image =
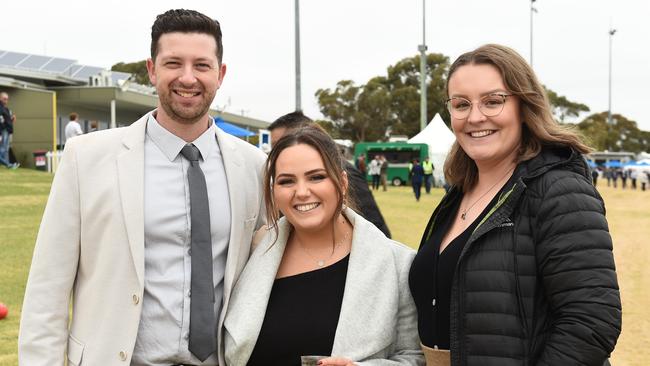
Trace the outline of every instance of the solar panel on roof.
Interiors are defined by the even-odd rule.
[[[89,77],[98,74],[103,70],[105,69],[97,67],[89,66],[83,66],[73,74],[71,76],[76,79],[87,81]]]
[[[3,65],[10,66],[14,66],[23,60],[30,55],[23,53],[12,52],[8,52],[6,53],[0,57],[0,64]]]
[[[66,71],[66,75],[71,76],[72,76],[83,67],[82,65],[74,64]]]
[[[117,85],[119,80],[125,80],[127,79],[132,75],[129,73],[120,72],[116,71],[112,71],[111,73],[111,77],[114,84],[115,85]]]
[[[64,72],[74,64],[77,62],[75,60],[59,58],[53,58],[51,61],[44,65],[41,70],[58,73]]]
[[[46,56],[0,50],[0,66],[29,70],[36,73],[45,73],[68,77],[88,83],[90,78],[94,76],[98,76],[104,72],[110,72],[110,76],[111,80],[105,80],[103,76],[100,85],[119,85],[118,81],[127,79],[132,75],[129,73],[117,72],[112,72],[100,67],[81,65],[77,64],[76,60]]]
[[[20,62],[21,63],[16,64],[16,67],[31,69],[38,70],[49,61],[53,58],[51,57],[34,55],[30,55]]]

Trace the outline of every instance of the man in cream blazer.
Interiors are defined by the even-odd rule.
[[[125,365],[146,363],[135,361],[136,343],[149,324],[143,326],[142,319],[157,320],[142,310],[148,305],[164,299],[147,298],[149,273],[145,272],[145,264],[156,258],[146,238],[146,232],[166,231],[166,227],[147,227],[146,218],[152,201],[166,202],[167,197],[145,198],[151,186],[145,173],[149,172],[152,144],[150,133],[153,126],[169,140],[179,137],[190,143],[202,138],[211,143],[224,167],[217,170],[222,178],[225,172],[225,186],[211,186],[206,172],[210,201],[216,189],[229,194],[223,195],[230,208],[217,214],[230,219],[229,235],[223,234],[225,264],[223,275],[223,290],[221,318],[216,319],[217,340],[221,340],[221,325],[229,302],[231,289],[247,261],[252,235],[264,223],[261,190],[261,170],[266,157],[257,148],[216,128],[207,112],[226,71],[219,54],[220,38],[206,31],[172,27],[200,22],[209,27],[219,24],[202,14],[186,10],[174,10],[159,16],[152,30],[152,46],[158,47],[148,62],[149,75],[160,96],[157,110],[146,115],[128,127],[97,132],[75,138],[66,145],[63,159],[54,179],[36,243],[23,306],[19,340],[19,363],[26,366],[55,366],[72,365]],[[216,351],[205,361],[145,362],[153,365],[173,363],[211,365],[219,364]],[[180,246],[171,250],[177,255],[187,262],[187,247]],[[156,350],[143,347],[139,356],[157,358]],[[181,188],[186,184],[181,174],[177,181],[160,180]],[[186,244],[189,233],[186,229],[178,234]],[[170,295],[185,298],[184,289]],[[167,336],[167,332],[156,332],[151,338]],[[181,164],[179,156],[166,164]],[[180,217],[186,217],[182,197]],[[169,273],[182,279],[187,273]],[[203,170],[206,166],[211,161],[201,161]],[[216,231],[212,230],[213,249]],[[162,306],[156,312],[169,310]],[[162,19],[170,24],[157,24]],[[173,242],[164,242],[169,248]]]

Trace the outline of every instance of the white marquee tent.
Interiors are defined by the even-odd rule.
[[[449,151],[455,141],[455,137],[451,130],[446,125],[438,113],[436,114],[426,127],[426,128],[412,138],[407,141],[410,143],[426,143],[429,147],[429,154],[430,160],[434,165],[435,169],[433,173],[435,181],[437,186],[440,186],[444,180],[443,165]]]

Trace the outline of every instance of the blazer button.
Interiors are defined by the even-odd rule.
[[[119,357],[121,361],[126,361],[127,357],[127,353],[123,351],[120,351],[119,353]]]
[[[139,297],[135,294],[133,294],[132,299],[134,305],[137,305],[139,302]]]

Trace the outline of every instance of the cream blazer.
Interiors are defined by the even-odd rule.
[[[37,238],[23,305],[18,347],[20,366],[63,366],[67,357],[68,365],[129,365],[136,340],[140,318],[144,283],[144,205],[143,201],[144,147],[147,114],[129,127],[101,131],[77,137],[69,141],[54,179]],[[224,310],[228,307],[231,289],[249,257],[250,241],[255,230],[263,224],[262,173],[265,155],[255,147],[217,129],[216,136],[222,153],[230,198],[231,229],[224,283]],[[223,321],[224,311],[219,321],[219,340]],[[72,299],[72,320],[68,315]],[[223,359],[222,346],[218,355]]]
[[[408,285],[408,274],[415,252],[403,245],[386,238],[380,230],[349,208],[343,211],[354,227],[344,294],[333,346],[332,355],[348,358],[360,365],[425,365],[419,342],[416,310]],[[256,343],[264,318],[270,294],[283,254],[291,227],[284,217],[279,222],[278,240],[272,245],[275,235],[269,230],[252,254],[233,291],[224,324],[224,335],[226,364],[230,366],[242,366],[247,364]]]

